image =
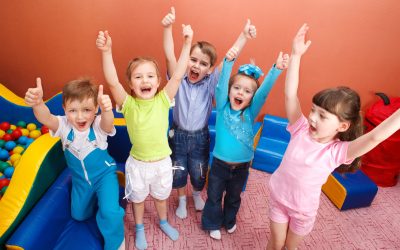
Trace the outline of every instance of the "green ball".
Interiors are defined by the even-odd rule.
[[[18,127],[26,128],[26,124],[27,126],[26,122],[22,121],[18,121],[16,124],[17,128]]]
[[[3,148],[5,144],[5,141],[1,139],[0,140],[0,148]]]
[[[3,173],[5,169],[11,166],[8,162],[0,161],[0,172],[2,172]]]
[[[0,191],[0,195],[4,195],[4,194],[6,191],[8,187],[9,186],[4,186]]]

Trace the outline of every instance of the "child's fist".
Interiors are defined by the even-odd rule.
[[[108,51],[111,49],[112,43],[111,37],[109,35],[108,31],[99,31],[96,41],[96,44],[97,48],[104,52]]]
[[[192,39],[193,37],[193,31],[190,25],[186,25],[182,24],[182,30],[183,36],[186,40],[187,38]]]
[[[276,68],[277,68],[281,70],[283,70],[287,68],[288,66],[289,59],[289,55],[287,54],[283,54],[283,52],[280,52],[276,61]]]
[[[24,99],[26,104],[29,106],[33,107],[43,102],[43,91],[40,78],[36,78],[36,87],[32,88],[29,88],[26,93]]]
[[[256,38],[256,28],[253,24],[252,26],[250,19],[248,19],[244,28],[243,32],[246,37],[247,38],[249,39]]]
[[[101,110],[103,112],[111,111],[112,109],[112,103],[110,98],[109,95],[107,95],[103,94],[103,85],[100,85],[99,87],[97,100]]]
[[[232,47],[226,54],[226,58],[228,61],[232,61],[233,60],[238,56],[238,52],[239,52],[238,48],[234,47]]]
[[[175,11],[174,7],[171,7],[171,9],[169,13],[163,18],[161,22],[164,27],[167,27],[171,25],[175,22]]]

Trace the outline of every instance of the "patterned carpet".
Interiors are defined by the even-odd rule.
[[[267,201],[270,194],[266,184],[271,175],[257,170],[251,169],[246,191],[242,194],[242,203],[238,216],[237,231],[229,235],[223,228],[221,241],[211,239],[207,233],[200,228],[201,212],[195,212],[193,201],[189,196],[188,203],[188,218],[182,220],[176,217],[174,213],[177,205],[177,193],[173,191],[169,200],[169,222],[179,230],[180,236],[179,241],[173,242],[162,233],[158,225],[158,220],[153,201],[149,197],[145,202],[145,230],[148,243],[148,249],[194,249],[198,250],[207,249],[266,249],[267,242],[270,234],[269,230],[268,207]],[[323,193],[321,199],[321,204],[314,229],[310,235],[306,237],[298,249],[400,249],[400,183],[394,187],[386,188],[379,188],[378,193],[370,207],[356,209],[340,212]],[[131,205],[127,206],[125,222],[127,249],[135,249],[134,244],[135,235],[133,214]],[[206,198],[206,192],[203,190],[203,198]]]

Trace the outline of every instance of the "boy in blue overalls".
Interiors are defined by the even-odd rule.
[[[65,116],[54,116],[43,101],[43,91],[40,78],[37,78],[37,87],[29,88],[25,96],[25,102],[32,107],[37,120],[49,128],[52,136],[60,137],[62,142],[66,160],[72,174],[71,209],[72,217],[79,221],[85,220],[92,216],[97,206],[96,221],[105,241],[104,250],[125,249],[123,216],[125,211],[118,204],[119,193],[118,182],[116,174],[116,163],[107,151],[107,136],[115,136],[115,129],[113,123],[114,118],[111,99],[108,95],[104,95],[102,84],[99,88],[86,79],[75,80],[68,83],[63,87],[63,105]],[[101,110],[101,116],[96,116],[99,105]]]

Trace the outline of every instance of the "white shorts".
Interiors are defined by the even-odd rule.
[[[126,176],[125,198],[129,201],[136,203],[140,203],[144,201],[150,193],[153,198],[160,200],[166,200],[170,195],[172,188],[173,175],[171,158],[169,156],[161,160],[154,162],[146,162],[140,161],[130,156],[127,160],[125,168]]]

